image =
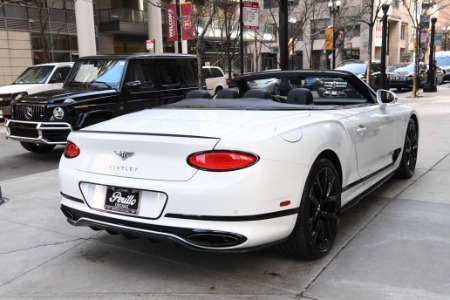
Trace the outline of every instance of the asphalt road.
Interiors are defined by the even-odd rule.
[[[331,252],[323,258],[315,261],[294,260],[281,254],[274,248],[249,253],[225,254],[193,251],[167,242],[153,243],[145,239],[128,240],[121,236],[112,236],[104,232],[69,226],[59,209],[59,188],[56,168],[62,149],[43,156],[28,153],[15,143],[2,140],[0,146],[0,185],[8,202],[0,207],[0,299],[199,299],[267,299],[271,300],[298,299],[332,300],[365,299],[387,300],[394,299],[449,299],[450,291],[450,198],[447,193],[450,182],[450,107],[449,86],[438,86],[439,92],[415,99],[407,98],[407,93],[402,94],[402,101],[411,104],[420,114],[420,128],[419,157],[415,176],[408,180],[391,180],[356,206],[343,213],[337,239]]]

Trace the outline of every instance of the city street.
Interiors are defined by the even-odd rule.
[[[410,98],[411,92],[399,93],[400,100],[418,110],[420,121],[419,157],[415,176],[409,180],[392,179],[361,202],[343,213],[337,239],[333,248],[327,256],[317,261],[305,261],[288,258],[273,248],[247,253],[222,254],[194,251],[165,242],[158,243],[144,239],[130,239],[69,225],[60,210],[57,166],[64,147],[59,147],[47,154],[32,154],[22,148],[18,142],[6,140],[4,124],[0,124],[0,185],[3,196],[8,199],[0,208],[0,299],[132,299],[136,298],[165,299],[354,299],[448,299],[450,294],[450,197],[447,189],[450,184],[450,91],[449,83],[438,86],[438,93],[421,93],[419,98]]]

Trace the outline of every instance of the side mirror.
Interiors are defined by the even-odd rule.
[[[381,108],[383,109],[385,108],[387,103],[395,103],[398,101],[398,97],[394,92],[387,90],[386,90],[381,89],[377,90],[377,101]]]
[[[136,90],[140,88],[141,88],[142,85],[140,81],[138,80],[134,81],[132,81],[125,83],[126,90],[127,89]]]

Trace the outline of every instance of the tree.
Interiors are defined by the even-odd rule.
[[[431,18],[436,15],[438,11],[442,10],[450,6],[447,0],[438,0],[434,1],[434,5],[429,5],[432,3],[423,4],[422,1],[416,0],[403,0],[403,4],[407,9],[409,15],[413,24],[414,34],[415,39],[414,52],[415,71],[413,85],[413,90],[412,97],[417,97],[419,88],[418,83],[419,66],[420,58],[420,50],[419,46],[421,41],[421,31],[423,24]]]
[[[222,52],[225,55],[228,75],[228,78],[232,78],[233,61],[238,53],[237,49],[239,49],[239,40],[240,36],[239,29],[240,24],[236,21],[239,20],[239,1],[229,0],[215,0],[218,11],[218,16],[222,21],[220,25],[221,32],[222,48]],[[240,51],[244,51],[241,48]]]
[[[366,24],[368,27],[368,61],[366,75],[366,82],[370,84],[371,82],[371,76],[372,72],[370,63],[373,59],[372,49],[373,41],[373,30],[378,19],[380,14],[382,5],[387,3],[389,0],[380,0],[382,1],[374,0],[362,0],[357,6],[353,6],[351,10],[355,11],[354,16],[359,19],[360,22]]]

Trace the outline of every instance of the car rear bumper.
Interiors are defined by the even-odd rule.
[[[412,88],[413,84],[413,81],[401,81],[391,80],[390,83],[390,88]]]
[[[220,252],[239,252],[248,251],[272,245],[284,241],[292,230],[291,226],[296,219],[297,209],[286,216],[257,221],[247,221],[225,222],[221,221],[213,222],[209,221],[187,220],[179,220],[175,219],[174,225],[162,224],[156,222],[150,223],[143,220],[128,218],[121,218],[119,219],[115,216],[108,216],[108,213],[96,212],[88,212],[70,207],[61,203],[61,209],[70,224],[74,226],[87,226],[95,230],[107,230],[108,233],[115,234],[122,234],[126,236],[139,237],[173,241],[186,247],[197,250],[213,251]],[[272,236],[277,233],[278,238],[273,238],[262,243],[253,241],[260,240],[260,236]],[[279,231],[283,224],[285,229],[281,235]],[[176,226],[176,223],[184,226]]]

